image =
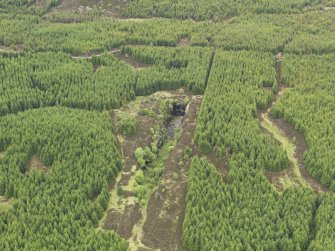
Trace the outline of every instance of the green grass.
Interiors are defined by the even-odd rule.
[[[1,196],[0,197],[0,213],[5,212],[11,209],[13,202],[12,200],[8,200]]]

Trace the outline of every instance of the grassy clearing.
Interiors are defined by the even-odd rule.
[[[9,200],[5,198],[2,196],[0,196],[0,213],[5,212],[11,209],[13,203],[12,200]]]
[[[297,186],[297,184],[290,176],[286,174],[287,175],[283,175],[285,176],[279,178],[279,181],[285,191],[286,187],[287,188],[294,186]]]
[[[136,116],[138,112],[140,109],[141,104],[144,99],[144,97],[136,97],[136,99],[123,106],[122,108],[113,110],[116,113],[117,117],[122,118],[128,116]]]

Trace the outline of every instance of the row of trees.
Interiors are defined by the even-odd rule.
[[[135,94],[136,77],[130,66],[117,60],[109,55],[104,55],[98,59],[92,59],[97,69],[95,70],[91,62],[84,60],[76,61],[64,53],[60,53],[44,52],[46,53],[27,54],[17,57],[0,57],[0,74],[2,78],[0,85],[1,94],[0,105],[0,114],[14,113],[31,108],[59,105],[78,108],[102,110],[108,108],[114,108],[119,106],[133,98]]]
[[[250,0],[241,2],[230,0],[221,1],[217,0],[208,2],[203,0],[197,1],[186,0],[182,1],[164,0],[154,1],[148,0],[131,1],[128,7],[124,9],[123,13],[128,16],[145,17],[161,17],[185,19],[208,20],[221,21],[228,17],[251,12],[259,14],[262,13],[297,13],[301,11],[301,9],[313,3],[311,0],[295,0],[287,1],[273,0],[269,1],[261,0],[254,1]]]
[[[41,21],[42,24],[37,26],[27,34],[24,43],[26,48],[37,51],[44,51],[48,50],[55,51],[63,51],[75,55],[91,52],[110,50],[111,49],[126,44],[138,44],[166,46],[175,46],[180,38],[186,35],[191,28],[187,26],[192,22],[179,22],[171,20],[167,20],[129,21],[124,21],[109,19],[99,19],[92,22],[70,23],[50,23],[46,21]]]
[[[212,32],[213,44],[218,47],[228,50],[253,50],[269,52],[276,54],[280,51],[283,51],[285,44],[293,37],[297,21],[294,15],[289,16],[285,15],[247,15],[234,20],[227,25],[223,26],[219,24],[212,25],[212,28],[208,29]]]
[[[335,250],[334,232],[335,234],[335,217],[333,213],[335,209],[335,193],[328,193],[321,198],[321,202],[316,215],[315,225],[316,231],[316,235],[314,239],[311,243],[310,250],[324,250],[326,249],[331,250]]]
[[[39,1],[35,0],[0,0],[0,11],[3,12],[10,13],[14,13],[33,14],[40,15],[44,14],[53,7],[58,5],[59,3],[60,5],[60,0],[46,0],[41,3]]]
[[[168,48],[160,47],[126,47],[123,53],[129,53],[136,59],[146,62],[145,58],[152,55],[154,66],[149,68],[136,71],[130,66],[116,59],[113,55],[106,54],[89,59],[73,60],[69,55],[59,52],[49,52],[29,53],[19,56],[8,56],[0,57],[0,74],[2,78],[0,85],[0,115],[17,112],[33,108],[58,105],[76,108],[101,110],[119,107],[133,98],[137,95],[147,95],[159,90],[176,89],[182,86],[186,86],[195,93],[203,93],[206,86],[206,77],[208,73],[212,53],[211,49],[203,50],[199,47]],[[160,55],[167,55],[166,61],[160,62]],[[157,55],[151,54],[156,51]],[[140,55],[139,51],[144,51]]]
[[[181,21],[173,20],[141,20],[127,21],[108,19],[103,19],[96,10],[92,10],[84,17],[81,13],[69,12],[52,15],[44,19],[38,16],[26,15],[1,14],[0,31],[0,42],[8,46],[22,43],[27,50],[42,51],[62,51],[73,54],[81,54],[91,52],[100,52],[127,44],[138,44],[166,46],[175,46],[182,37],[189,37],[192,45],[206,46],[211,45],[228,50],[256,50],[276,53],[283,50],[298,54],[304,54],[313,53],[318,54],[334,52],[334,26],[335,16],[333,12],[327,15],[327,19],[317,17],[319,13],[299,15],[270,15],[266,14],[254,15],[247,15],[236,18],[222,25],[222,23]],[[317,18],[318,22],[309,22]],[[58,23],[61,22],[72,22],[70,23]],[[10,25],[11,29],[6,28]]]
[[[112,130],[109,115],[105,113],[100,113],[64,108],[41,108],[3,117],[0,121],[0,150],[6,152],[5,156],[0,159],[0,195],[14,199],[12,209],[0,215],[0,228],[1,250],[113,250],[127,250],[127,242],[111,232],[102,232],[95,229],[108,206],[109,198],[109,185],[115,178],[122,167],[122,159],[118,151]],[[35,169],[30,172],[26,173],[26,167],[32,155],[38,155],[42,162],[49,167],[48,173]]]
[[[302,55],[307,54],[318,54],[335,53],[335,41],[334,43],[335,38],[334,31],[323,30],[318,33],[312,33],[302,32],[294,37],[293,41],[286,47],[285,51],[289,53],[302,54]]]
[[[285,51],[289,53],[302,54],[319,54],[334,53],[335,51],[334,33],[335,29],[334,23],[335,21],[335,11],[323,11],[321,15],[319,10],[318,12],[314,12],[306,13],[300,17],[297,21],[296,34],[293,38],[292,42],[289,43],[285,49]],[[334,5],[334,2],[331,4]]]
[[[282,80],[286,85],[291,87],[297,85],[303,84],[305,83],[324,82],[324,80],[330,81],[335,78],[330,73],[335,71],[335,66],[334,62],[335,54],[329,54],[321,56],[315,55],[299,55],[289,54],[285,53],[285,57],[282,66]]]
[[[206,86],[206,79],[208,74],[213,52],[210,48],[194,47],[180,47],[174,48],[151,46],[127,46],[122,48],[122,52],[129,55],[133,58],[147,64],[155,64],[156,67],[141,70],[139,74],[140,76],[136,89],[136,93],[139,95],[149,94],[162,89],[175,89],[181,86],[186,86],[195,93],[200,94],[204,93]]]
[[[0,14],[0,44],[6,46],[10,46],[14,47],[18,44],[22,44],[29,33],[39,22],[40,20],[38,17],[30,15],[20,15],[4,14]],[[8,27],[12,27],[9,30]]]

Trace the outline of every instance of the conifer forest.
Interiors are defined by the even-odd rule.
[[[128,251],[335,251],[335,0],[63,0],[0,0],[0,250],[9,251]]]

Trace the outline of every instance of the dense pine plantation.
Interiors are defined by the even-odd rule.
[[[164,17],[173,17],[183,19],[187,18],[211,20],[221,20],[228,16],[235,16],[235,15],[247,12],[260,13],[299,13],[299,10],[307,6],[318,5],[309,0],[302,0],[282,1],[278,0],[266,1],[262,0],[252,1],[238,1],[228,0],[222,1],[216,0],[209,3],[203,0],[199,1],[186,0],[181,2],[169,0],[161,0],[157,1],[149,0],[139,0],[141,1],[131,2],[130,6],[126,9],[125,14],[129,15],[133,15],[141,17],[157,16]]]
[[[211,49],[203,50],[199,48],[162,49],[155,47],[124,47],[124,52],[145,63],[150,63],[154,67],[137,71],[125,63],[118,61],[113,55],[105,54],[87,60],[83,59],[75,60],[65,53],[59,52],[46,52],[30,53],[20,56],[11,54],[0,58],[0,73],[2,77],[1,87],[0,115],[21,111],[31,108],[60,105],[75,108],[101,110],[119,107],[135,97],[135,95],[147,95],[162,89],[175,89],[182,86],[186,86],[195,93],[204,93],[208,68],[211,57]],[[159,57],[152,61],[146,56],[145,52],[149,53],[154,50],[167,56],[167,60],[164,64]],[[141,50],[142,55],[132,55]]]
[[[281,100],[274,108],[273,115],[283,117],[288,121],[293,124],[299,131],[303,132],[308,142],[309,148],[305,156],[305,160],[306,166],[310,173],[321,181],[322,184],[329,186],[335,192],[335,161],[334,156],[335,152],[334,143],[334,136],[335,98],[335,77],[329,73],[335,69],[334,55],[325,56],[306,56],[302,57],[294,56],[287,57],[284,62],[284,71],[285,81],[294,85],[290,91],[284,94]]]
[[[262,87],[266,86],[276,88],[276,84],[273,66],[274,59],[272,54],[248,51],[230,52],[224,52],[218,51],[215,56],[207,88],[198,119],[195,140],[199,145],[210,145],[216,153],[221,155],[241,152],[251,159],[255,160],[259,168],[274,170],[281,170],[287,166],[288,160],[284,152],[276,146],[275,142],[268,136],[262,133],[259,127],[256,116],[257,108],[265,108],[270,101],[272,96],[272,92]]]
[[[165,228],[171,232],[169,223],[177,225],[176,221],[163,222],[170,214],[177,218],[179,232],[171,245],[177,250],[254,250],[335,251],[335,121],[335,0],[272,0],[238,1],[104,0],[0,0],[0,250],[157,250],[149,240],[163,238],[157,233],[145,233],[145,226],[162,221],[155,229]],[[178,209],[163,201],[166,192],[179,192]],[[289,175],[301,182],[287,184],[280,190],[269,176],[274,176],[281,182],[286,182]],[[292,154],[276,136],[277,132],[294,146]],[[293,126],[302,138],[290,137],[294,129],[279,127],[285,122]],[[314,190],[307,175],[326,188],[322,191]],[[262,125],[264,114],[268,114],[273,132]],[[131,223],[130,238],[122,232]],[[136,153],[142,151],[142,162],[138,163]],[[167,211],[155,211],[155,202]],[[297,160],[297,169],[293,169],[291,156]],[[145,187],[145,197],[139,196]],[[157,221],[149,222],[153,214]],[[142,143],[149,139],[148,147]]]
[[[109,183],[113,181],[122,167],[122,159],[117,149],[108,114],[60,108],[54,108],[36,109],[13,115],[2,117],[0,123],[0,148],[6,152],[0,163],[1,194],[13,200],[13,209],[1,215],[1,250],[41,250],[45,248],[49,250],[68,250],[72,249],[91,250],[126,250],[126,242],[110,232],[98,232],[95,228],[107,208],[109,197],[108,191]],[[35,169],[28,172],[26,166],[33,155],[37,155],[49,169],[45,172]]]
[[[75,61],[68,55],[64,53],[45,52],[41,53],[29,53],[22,56],[16,56],[0,57],[2,81],[1,86],[1,97],[0,114],[14,113],[31,108],[59,105],[78,108],[102,110],[108,108],[117,107],[134,97],[134,87],[136,83],[136,78],[130,66],[121,63],[111,56],[105,55],[97,59],[92,59],[92,63],[86,60],[81,60]],[[94,71],[93,63],[98,68]]]
[[[186,215],[183,227],[183,240],[188,250],[307,250],[309,236],[309,226],[312,220],[312,214],[315,207],[315,196],[311,190],[300,188],[286,189],[282,195],[278,195],[271,187],[257,165],[256,161],[241,154],[232,157],[229,163],[229,171],[228,184],[224,183],[220,174],[206,159],[193,158],[189,175]]]
[[[147,95],[155,91],[165,89],[175,89],[181,86],[187,86],[193,93],[202,94],[204,93],[209,72],[209,66],[213,56],[213,52],[210,48],[192,47],[166,48],[158,47],[127,46],[122,49],[122,52],[129,55],[133,58],[147,64],[154,64],[157,66],[148,69],[142,70],[136,85],[136,94],[141,95]]]

